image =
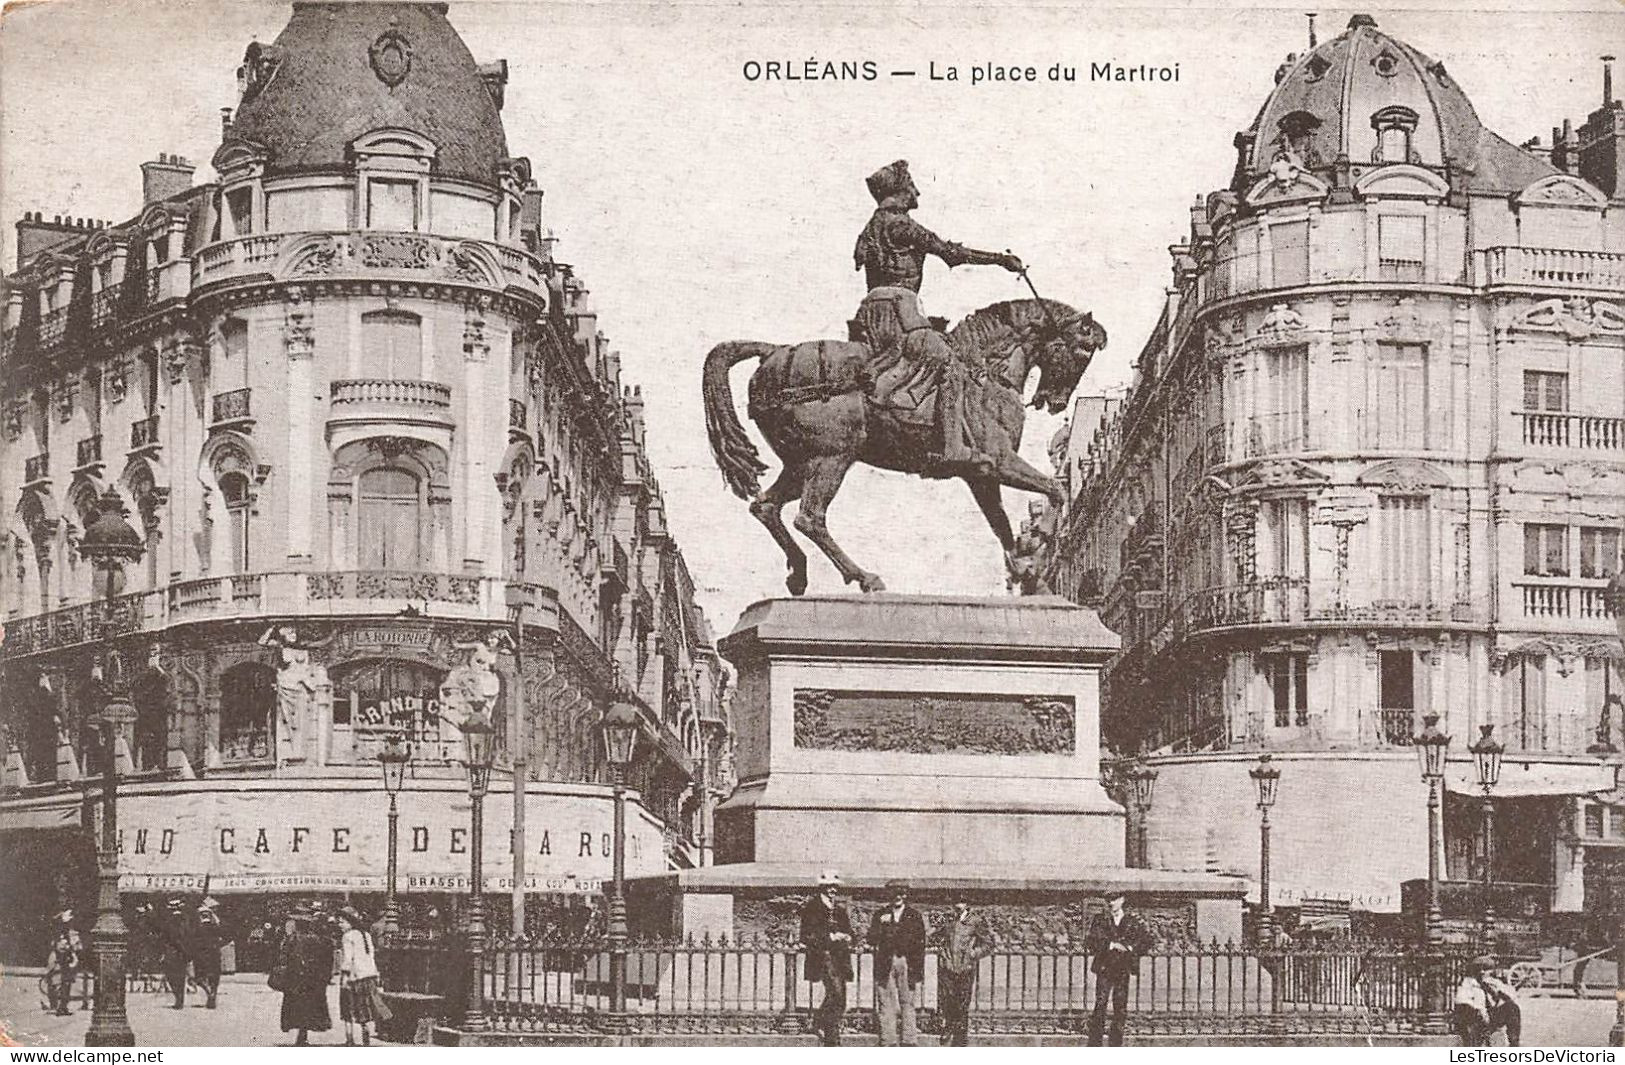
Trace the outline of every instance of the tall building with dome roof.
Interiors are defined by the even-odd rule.
[[[646,453],[641,393],[624,381],[579,273],[556,255],[528,159],[510,153],[501,118],[508,67],[475,61],[438,3],[299,3],[274,43],[249,45],[239,73],[240,105],[224,117],[212,180],[194,185],[194,164],[166,153],[142,167],[144,209],[117,224],[29,214],[17,223],[18,267],[6,276],[0,429],[1,560],[0,712],[6,953],[37,951],[44,916],[71,903],[84,912],[89,844],[80,802],[109,756],[94,720],[112,690],[128,692],[136,713],[112,746],[122,773],[120,873],[127,898],[204,890],[224,900],[228,925],[259,924],[309,894],[377,896],[384,889],[386,805],[377,756],[389,735],[404,735],[414,756],[401,804],[400,880],[409,919],[468,892],[468,804],[459,725],[473,712],[493,718],[504,750],[486,809],[488,891],[507,894],[514,766],[528,778],[526,866],[536,928],[582,913],[610,870],[611,802],[598,719],[618,694],[639,706],[646,738],[631,769],[630,871],[651,872],[704,861],[710,799],[726,783],[727,735],[722,669]]]
[[[1506,746],[1490,858],[1501,916],[1510,924],[1578,911],[1625,850],[1625,807],[1593,748],[1621,745],[1621,651],[1612,616],[1625,510],[1625,202],[1620,185],[1625,115],[1605,71],[1602,104],[1577,131],[1565,121],[1548,145],[1513,143],[1485,127],[1446,66],[1356,14],[1340,35],[1287,58],[1253,123],[1238,135],[1231,181],[1192,206],[1188,241],[1171,248],[1173,277],[1126,394],[1084,398],[1050,450],[1069,492],[1044,565],[1053,588],[1099,609],[1126,642],[1107,674],[1102,736],[1117,756],[1144,754],[1160,770],[1148,822],[1148,865],[1256,874],[1260,855],[1250,765],[1266,751],[1283,772],[1273,820],[1273,903],[1398,914],[1406,882],[1427,876],[1427,797],[1412,742],[1430,711],[1452,738],[1442,821],[1447,880],[1476,882],[1482,871],[1481,796],[1467,749],[1487,724]],[[1478,895],[1451,885],[1446,913],[1477,912]]]

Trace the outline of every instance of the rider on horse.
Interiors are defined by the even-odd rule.
[[[982,368],[961,360],[923,313],[918,297],[926,257],[933,254],[951,268],[962,264],[998,265],[1018,274],[1024,267],[1017,256],[976,250],[940,238],[908,215],[918,204],[919,193],[909,173],[907,161],[899,160],[867,177],[867,187],[879,206],[858,238],[854,252],[855,268],[865,270],[868,291],[852,324],[853,338],[869,346],[876,385],[873,399],[878,405],[910,406],[934,388],[936,392],[936,423],[941,435],[940,474],[987,473],[993,462],[983,451],[977,428],[968,424],[965,391],[971,372]]]

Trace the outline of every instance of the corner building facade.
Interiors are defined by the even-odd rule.
[[[5,621],[0,702],[6,757],[0,828],[7,842],[8,954],[37,954],[45,913],[83,899],[90,849],[80,799],[108,757],[93,719],[112,688],[128,690],[137,717],[118,734],[123,887],[133,894],[209,889],[239,921],[256,921],[301,893],[383,891],[386,803],[376,756],[390,733],[406,734],[414,759],[401,806],[401,890],[411,898],[468,891],[467,802],[459,721],[481,707],[497,723],[502,757],[487,806],[487,890],[508,891],[512,763],[528,777],[527,887],[559,904],[596,893],[610,869],[611,808],[598,721],[617,685],[636,694],[647,734],[631,772],[630,872],[703,862],[712,792],[726,785],[728,742],[721,666],[645,453],[641,394],[625,384],[578,273],[556,256],[527,159],[510,155],[501,121],[507,63],[476,64],[439,4],[299,3],[275,43],[249,45],[209,183],[193,185],[193,164],[169,154],[143,166],[144,210],[120,225],[29,215],[18,223],[18,269],[6,279],[0,491],[6,510],[0,589]],[[127,523],[139,548],[110,582],[78,549],[96,522]],[[533,924],[559,911],[538,904]]]
[[[1484,127],[1446,67],[1357,15],[1342,34],[1284,62],[1253,126],[1238,135],[1233,179],[1192,206],[1189,240],[1172,248],[1173,281],[1126,395],[1083,398],[1051,451],[1068,493],[1046,567],[1052,587],[1100,609],[1126,646],[1108,670],[1102,734],[1117,755],[1148,754],[1160,770],[1148,825],[1150,865],[1258,875],[1259,840],[1249,763],[1268,750],[1283,771],[1274,822],[1273,904],[1336,899],[1377,915],[1401,911],[1403,882],[1427,876],[1426,792],[1411,743],[1430,710],[1451,737],[1442,836],[1449,882],[1480,879],[1480,794],[1467,748],[1487,723],[1508,749],[1498,788],[1492,866],[1502,916],[1523,921],[1589,909],[1625,846],[1625,810],[1592,748],[1605,725],[1620,747],[1621,654],[1608,587],[1619,571],[1625,484],[1625,216],[1618,181],[1625,144],[1625,116],[1605,74],[1604,101],[1577,133],[1565,122],[1549,146],[1513,144]],[[1447,884],[1446,914],[1466,918],[1479,896]]]

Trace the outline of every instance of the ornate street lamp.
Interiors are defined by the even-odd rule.
[[[1428,849],[1428,872],[1425,923],[1425,941],[1430,951],[1437,951],[1443,944],[1442,914],[1440,907],[1441,855],[1440,851],[1442,791],[1446,757],[1451,738],[1438,729],[1439,714],[1430,712],[1423,716],[1423,730],[1411,741],[1417,753],[1423,781],[1428,785],[1427,814]]]
[[[386,739],[384,748],[378,755],[389,803],[388,814],[386,901],[384,911],[384,930],[387,935],[393,935],[399,931],[399,914],[397,894],[398,847],[398,820],[397,797],[402,787],[406,769],[411,760],[411,750],[400,734],[392,734]]]
[[[641,724],[641,716],[636,706],[627,701],[617,700],[603,716],[602,724],[607,762],[610,766],[613,789],[613,851],[612,892],[609,900],[608,931],[610,958],[611,1010],[617,1012],[625,1011],[626,957],[628,933],[624,888],[625,868],[625,773],[633,757]]]
[[[95,999],[92,1020],[86,1035],[87,1046],[133,1046],[136,1040],[127,1016],[125,969],[128,942],[119,889],[117,810],[117,744],[121,730],[135,720],[135,710],[122,690],[122,673],[110,677],[112,690],[95,720],[105,730],[105,762],[102,828],[98,868],[98,918],[92,932],[96,959]],[[104,579],[105,598],[110,601],[120,588],[124,564],[138,559],[145,553],[141,538],[124,518],[128,511],[111,486],[104,493],[80,541],[80,553]]]
[[[1493,802],[1490,793],[1499,780],[1504,745],[1493,738],[1493,724],[1479,725],[1481,736],[1468,748],[1474,758],[1478,782],[1483,792],[1482,807],[1482,861],[1483,901],[1481,937],[1487,947],[1493,945],[1494,923],[1494,910],[1492,897],[1493,827]]]
[[[486,1031],[489,1025],[484,1008],[484,949],[485,930],[483,892],[483,806],[495,753],[495,727],[483,713],[471,713],[461,726],[465,743],[465,759],[471,802],[471,880],[466,933],[468,976],[462,1028],[467,1031]]]
[[[1258,939],[1266,947],[1273,943],[1273,912],[1270,885],[1270,828],[1269,811],[1276,801],[1281,771],[1272,764],[1270,753],[1262,753],[1255,768],[1248,771],[1255,784],[1257,793],[1257,806],[1261,815],[1260,889],[1261,897],[1261,911],[1258,923]]]
[[[1136,836],[1137,864],[1143,868],[1149,867],[1148,844],[1148,815],[1152,805],[1154,788],[1159,772],[1140,757],[1126,774],[1131,786],[1132,798],[1137,815]]]

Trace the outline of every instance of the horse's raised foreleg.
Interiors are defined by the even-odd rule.
[[[857,583],[864,592],[885,591],[881,578],[860,568],[847,556],[830,535],[825,519],[828,508],[854,461],[851,452],[837,455],[821,455],[807,459],[801,506],[793,524],[820,548],[835,566],[846,583]]]
[[[781,512],[784,505],[801,497],[804,480],[804,469],[799,465],[787,465],[772,485],[758,495],[750,505],[750,511],[766,528],[785,554],[788,568],[787,587],[792,595],[799,596],[805,592],[807,585],[807,558],[784,524]]]

